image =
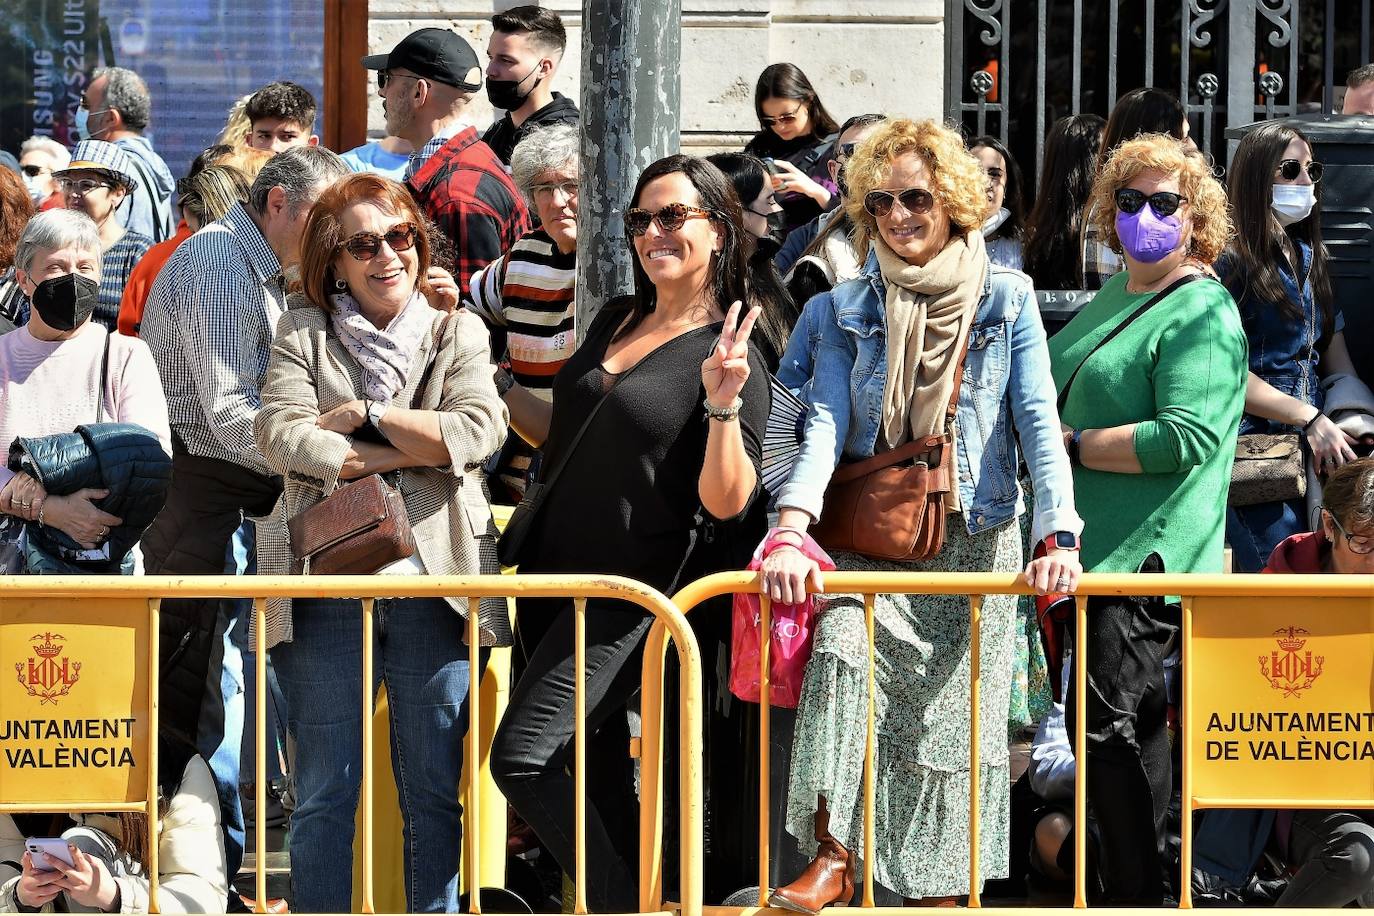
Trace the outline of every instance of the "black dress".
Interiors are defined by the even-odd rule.
[[[734,520],[705,520],[698,493],[708,434],[699,369],[720,335],[720,323],[689,331],[655,349],[618,378],[601,367],[607,348],[627,313],[627,300],[606,304],[582,345],[554,379],[554,415],[545,445],[544,468],[556,467],[594,405],[608,396],[542,505],[520,572],[614,574],[633,578],[668,594],[702,574],[742,566],[766,530],[766,503],[760,486],[749,506]],[[574,614],[571,601],[520,601],[521,644],[532,647],[493,744],[491,769],[504,795],[567,873],[574,871],[574,803],[570,767],[574,734]],[[623,715],[627,701],[639,687],[643,643],[655,618],[626,602],[590,600],[586,615],[586,713],[590,739],[586,844],[589,906],[596,912],[633,912],[638,905],[633,862],[636,848],[637,811]],[[770,399],[767,369],[751,347],[751,375],[741,395],[744,405],[740,420],[746,453],[758,471]]]

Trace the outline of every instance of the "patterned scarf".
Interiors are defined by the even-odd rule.
[[[397,316],[384,328],[378,328],[362,314],[355,300],[346,292],[330,297],[335,310],[331,313],[331,322],[337,336],[363,370],[365,392],[368,399],[388,405],[405,387],[419,347],[432,325],[434,310],[417,290]]]

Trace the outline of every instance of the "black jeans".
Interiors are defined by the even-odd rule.
[[[1162,868],[1167,810],[1173,781],[1167,729],[1167,702],[1162,663],[1176,628],[1169,621],[1169,614],[1161,598],[1106,597],[1089,599],[1087,646],[1088,695],[1086,732],[1088,805],[1097,830],[1098,871],[1106,901],[1115,904],[1159,905],[1164,889]],[[1070,740],[1074,741],[1077,711],[1072,700],[1066,703],[1066,724]],[[1071,676],[1068,698],[1074,697],[1075,684]]]
[[[557,602],[551,625],[532,651],[497,732],[491,754],[491,771],[501,791],[567,873],[575,873],[575,809],[572,768],[574,733],[574,612],[570,602]],[[654,617],[621,605],[589,601],[586,616],[586,681],[584,689],[587,730],[596,730],[624,711],[627,701],[639,687],[643,646]],[[634,912],[638,906],[636,875],[616,835],[625,817],[635,817],[633,785],[590,767],[586,816],[586,894],[589,906],[599,912]],[[622,810],[602,812],[608,792],[624,800]]]

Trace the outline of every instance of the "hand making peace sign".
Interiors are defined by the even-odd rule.
[[[748,359],[748,340],[761,311],[760,305],[753,306],[741,322],[739,317],[742,307],[741,302],[736,301],[731,306],[725,318],[721,334],[711,354],[702,364],[702,380],[708,401],[714,408],[725,409],[734,404],[751,374]]]

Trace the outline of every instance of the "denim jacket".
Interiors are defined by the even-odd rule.
[[[1063,446],[1045,335],[1028,276],[1010,269],[991,266],[974,317],[955,421],[959,495],[969,534],[975,535],[1018,517],[1026,508],[1017,479],[1020,439],[1035,488],[1034,539],[1059,530],[1080,534],[1083,524],[1074,507],[1071,469]],[[790,478],[778,497],[778,506],[802,509],[819,518],[824,491],[840,458],[856,460],[872,456],[879,436],[886,373],[885,288],[875,257],[871,252],[862,275],[808,301],[780,365],[779,379],[810,405],[800,454]]]
[[[1311,246],[1301,239],[1292,239],[1301,262],[1301,283],[1285,258],[1278,259],[1277,268],[1289,301],[1300,305],[1303,317],[1297,320],[1284,313],[1279,304],[1261,300],[1237,273],[1237,266],[1230,254],[1223,254],[1216,264],[1218,275],[1236,299],[1249,346],[1249,370],[1277,390],[1321,409],[1325,399],[1320,382],[1320,363],[1330,338],[1325,332],[1322,308],[1315,300],[1310,278],[1313,254]],[[1295,428],[1247,413],[1242,420],[1240,434],[1292,432]],[[1344,331],[1344,317],[1336,308],[1333,332]]]

